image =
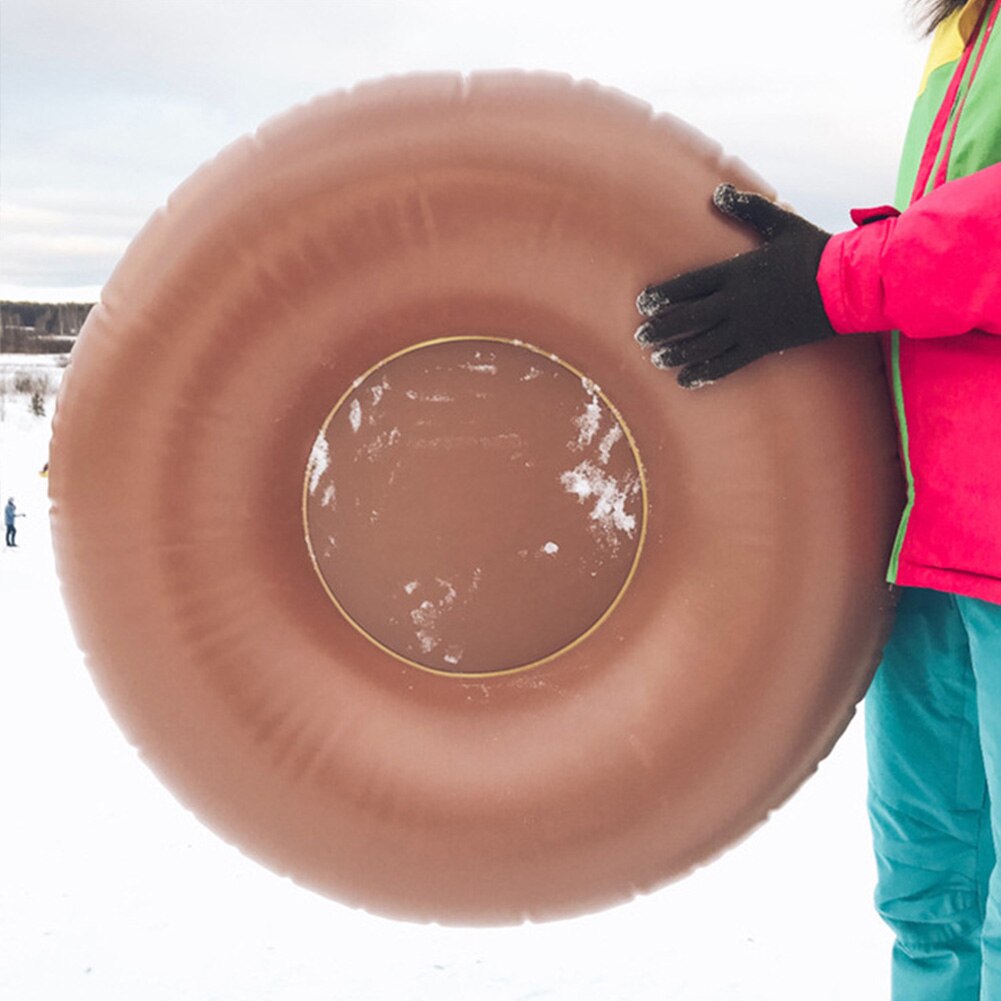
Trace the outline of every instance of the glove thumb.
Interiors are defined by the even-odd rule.
[[[713,203],[718,211],[752,227],[767,240],[771,240],[783,230],[797,216],[781,208],[777,204],[758,194],[739,191],[731,184],[719,184],[713,194]]]

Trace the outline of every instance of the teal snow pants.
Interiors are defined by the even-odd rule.
[[[917,588],[902,588],[895,627],[865,704],[870,784],[869,801],[878,873],[876,906],[896,935],[892,964],[893,1001],[1001,1001],[1001,867],[995,869],[995,839],[1001,839],[1001,605]]]

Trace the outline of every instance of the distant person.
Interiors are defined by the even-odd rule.
[[[5,507],[6,547],[16,547],[16,518],[25,516],[17,512],[14,497],[9,497]]]
[[[680,367],[679,382],[692,390],[720,379],[762,356],[820,339],[884,331],[883,340],[908,496],[887,576],[900,595],[895,626],[866,702],[870,813],[878,872],[876,905],[897,938],[892,955],[893,1001],[1001,1001],[1001,806],[1001,18],[1001,0],[917,0],[935,34],[904,146],[895,206],[852,213],[859,228],[832,236],[756,194],[721,186],[713,195],[717,210],[758,232],[761,248],[649,288],[637,303],[648,320],[636,333],[661,368]]]

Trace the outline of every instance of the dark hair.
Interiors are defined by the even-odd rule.
[[[937,26],[949,16],[964,6],[967,0],[911,0],[911,6],[915,13],[918,25],[929,35]]]

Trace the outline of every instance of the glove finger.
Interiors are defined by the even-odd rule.
[[[647,346],[654,345],[659,346],[671,339],[704,332],[718,326],[726,317],[726,304],[720,296],[711,295],[707,298],[684,302],[668,306],[656,314],[636,331],[635,338],[642,345]]]
[[[711,384],[740,369],[752,360],[735,346],[709,359],[691,364],[682,369],[677,378],[678,384],[684,388],[695,389]]]
[[[648,287],[638,296],[636,304],[638,311],[645,316],[651,317],[666,306],[678,303],[684,300],[702,298],[711,294],[720,288],[727,273],[729,261],[722,261],[704,268],[683,273],[667,281]]]
[[[732,184],[720,184],[713,193],[713,203],[720,212],[752,227],[767,240],[771,240],[787,226],[790,220],[799,218],[765,197],[752,192],[738,191]]]
[[[674,340],[652,354],[651,361],[660,369],[705,362],[726,352],[736,344],[731,324],[722,324],[707,331]]]

